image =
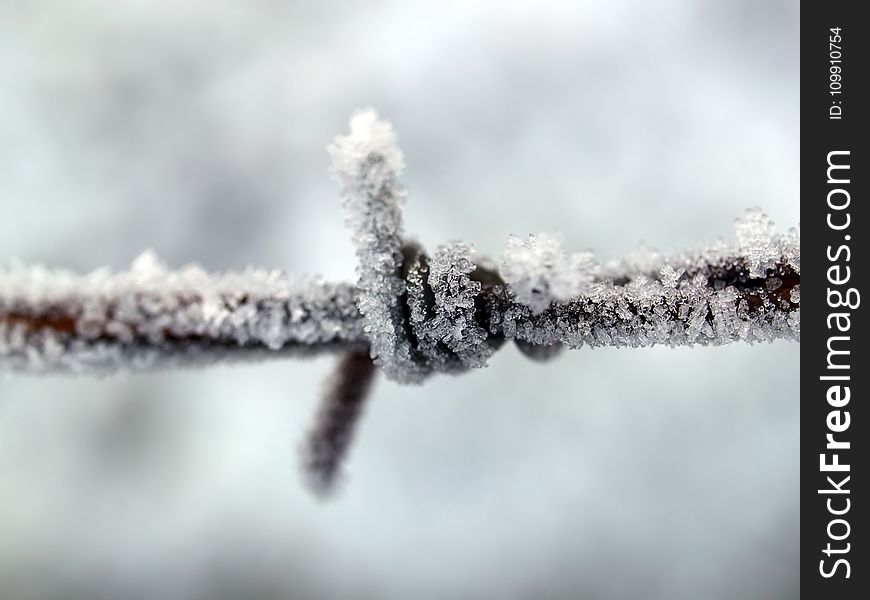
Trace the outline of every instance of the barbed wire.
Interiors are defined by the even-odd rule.
[[[15,263],[0,270],[0,369],[27,372],[109,373],[207,365],[218,362],[337,353],[343,354],[304,450],[307,478],[318,492],[327,492],[335,481],[374,371],[365,362],[376,364],[390,380],[418,384],[434,373],[458,373],[482,366],[508,339],[532,359],[546,360],[564,347],[601,346],[696,346],[800,339],[800,229],[780,233],[761,209],[750,209],[736,222],[737,244],[720,242],[667,256],[646,248],[621,261],[599,264],[590,252],[566,253],[557,234],[543,233],[524,239],[510,237],[498,264],[477,256],[472,246],[459,241],[439,246],[431,255],[404,236],[401,207],[408,194],[398,179],[405,164],[392,127],[369,108],[351,117],[350,131],[328,147],[359,260],[356,283],[330,283],[314,277],[292,281],[278,271],[258,269],[212,274],[193,264],[173,271],[147,251],[122,273],[99,270],[87,275]]]

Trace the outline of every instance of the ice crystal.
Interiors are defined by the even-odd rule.
[[[777,258],[781,255],[781,249],[777,243],[775,223],[759,208],[755,207],[747,210],[743,217],[736,220],[735,225],[740,250],[746,258],[750,277],[757,278],[764,277],[768,269],[773,267]]]
[[[788,265],[798,272],[800,271],[800,225],[789,229],[786,235],[779,240],[782,254],[785,261]]]
[[[527,239],[523,240],[515,236],[510,236],[503,251],[500,270],[502,276],[514,298],[520,303],[528,306],[534,314],[538,314],[548,308],[552,302],[567,300],[578,295],[592,283],[597,267],[591,252],[579,252],[568,255],[563,248],[560,234],[542,232],[536,235],[529,235]]]
[[[671,264],[665,264],[660,271],[661,281],[664,287],[671,289],[677,288],[678,283],[684,272],[684,268],[675,269]]]
[[[439,247],[431,258],[428,281],[435,298],[435,313],[433,318],[426,322],[418,335],[430,341],[442,342],[456,355],[464,366],[475,368],[483,367],[492,351],[487,343],[488,333],[475,321],[475,299],[481,288],[480,282],[474,281],[468,275],[477,268],[473,259],[474,248],[459,242]]]
[[[649,273],[658,269],[663,258],[657,249],[645,243],[640,243],[634,249],[630,251],[622,262],[623,267],[625,270],[625,275],[630,276],[639,273]]]

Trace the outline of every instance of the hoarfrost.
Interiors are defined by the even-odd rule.
[[[564,344],[570,347],[590,346],[717,345],[739,340],[752,343],[784,338],[800,340],[799,299],[800,247],[799,229],[793,229],[784,235],[777,233],[771,221],[759,209],[750,209],[737,222],[738,244],[732,245],[720,240],[701,248],[666,256],[651,248],[641,247],[621,261],[611,261],[600,267],[582,293],[569,299],[551,302],[543,311],[535,296],[514,293],[516,308],[508,307],[503,313],[500,330],[506,337],[537,344]],[[533,281],[535,271],[529,267],[522,281]]]
[[[711,295],[710,304],[713,322],[713,330],[718,339],[725,340],[732,336],[738,329],[738,322],[737,307],[738,295],[733,288],[727,287],[722,292]]]
[[[417,335],[428,340],[443,342],[459,359],[465,367],[478,368],[485,366],[487,359],[493,352],[487,343],[488,334],[475,320],[475,298],[481,290],[481,283],[470,279],[469,274],[477,268],[473,259],[474,249],[469,245],[457,242],[439,247],[433,255],[430,262],[428,281],[435,298],[435,316],[424,325]]]
[[[642,242],[632,250],[628,254],[623,262],[627,276],[636,273],[654,272],[661,263],[662,257],[657,249]]]
[[[251,350],[314,352],[340,343],[363,347],[367,344],[355,299],[358,293],[354,285],[325,283],[318,278],[308,278],[292,283],[279,271],[248,268],[239,272],[209,274],[195,264],[172,272],[149,250],[134,261],[129,270],[113,274],[105,268],[83,276],[69,272],[16,264],[0,269],[0,362],[20,370],[104,371],[150,369],[178,353],[180,362],[208,363],[208,355],[251,354]]]
[[[406,289],[399,272],[402,262],[401,252],[403,229],[401,207],[407,192],[397,179],[405,165],[391,123],[379,119],[374,109],[363,109],[350,118],[350,134],[337,137],[328,149],[332,159],[332,168],[342,185],[341,195],[348,224],[353,232],[353,240],[356,248],[359,295],[357,302],[370,343],[371,356],[390,378],[405,382],[420,380],[424,374],[412,357],[412,347],[405,330],[403,310],[397,299]]]
[[[685,271],[683,268],[676,269],[668,263],[661,268],[660,273],[662,285],[667,288],[676,288],[680,279]]]
[[[776,236],[776,230],[774,222],[759,208],[754,207],[747,210],[743,216],[734,222],[740,249],[747,260],[750,277],[757,278],[765,277],[767,270],[775,265],[776,260],[781,254],[781,249]]]
[[[538,314],[548,308],[552,302],[567,300],[580,294],[592,283],[597,269],[597,265],[591,252],[579,252],[568,255],[563,248],[560,234],[542,232],[536,235],[530,235],[525,241],[515,236],[510,236],[503,251],[500,272],[514,298],[520,303],[530,307],[534,314]]]
[[[780,241],[783,257],[788,265],[798,272],[800,271],[800,226],[799,225],[789,229],[786,235]]]
[[[590,252],[566,253],[557,234],[543,233],[523,239],[509,237],[499,264],[500,276],[475,257],[473,246],[459,242],[440,246],[430,258],[420,247],[404,242],[401,206],[408,194],[397,178],[405,165],[392,126],[369,108],[352,116],[349,133],[331,143],[332,171],[341,183],[341,197],[356,248],[358,283],[333,285],[312,277],[292,284],[280,272],[258,269],[212,274],[193,264],[173,272],[150,250],[135,260],[129,270],[115,274],[104,268],[84,276],[37,266],[0,268],[0,366],[18,370],[107,371],[151,369],[161,365],[200,364],[236,357],[314,353],[321,351],[369,352],[388,377],[403,383],[419,382],[432,372],[457,372],[481,366],[505,339],[513,339],[523,352],[539,358],[553,355],[563,346],[717,345],[738,341],[800,340],[800,229],[778,234],[772,221],[759,209],[750,209],[736,223],[737,245],[721,241],[668,256],[643,245],[622,260],[599,265]]]

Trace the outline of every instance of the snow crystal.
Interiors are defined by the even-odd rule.
[[[711,295],[709,303],[713,321],[713,330],[716,336],[721,340],[725,340],[733,336],[738,329],[739,320],[738,319],[737,303],[739,296],[733,287],[728,287],[721,292]]]
[[[746,259],[750,277],[757,278],[765,277],[768,269],[773,267],[781,252],[776,235],[775,223],[759,208],[755,207],[747,210],[743,216],[735,221],[735,227],[739,244],[739,247]]]
[[[563,248],[561,238],[558,234],[543,232],[536,235],[530,235],[525,241],[513,235],[509,237],[503,252],[500,268],[500,273],[513,297],[520,303],[529,306],[536,315],[549,307],[552,302],[566,300],[578,295],[592,283],[597,267],[591,252],[579,252],[568,255]]]
[[[667,288],[676,288],[680,279],[685,271],[683,268],[676,269],[668,263],[661,268],[660,273],[662,285]]]
[[[800,272],[800,225],[789,229],[786,235],[780,239],[781,252],[786,263],[796,271]]]
[[[434,317],[418,329],[418,336],[431,342],[442,342],[456,355],[465,367],[474,368],[484,367],[493,349],[487,344],[488,334],[475,320],[475,299],[481,288],[481,283],[470,278],[469,274],[477,268],[473,259],[474,249],[469,245],[457,242],[439,247],[430,259],[428,281],[435,298]]]
[[[623,265],[626,271],[626,275],[632,275],[636,273],[654,272],[661,263],[662,257],[657,249],[644,243],[641,243],[628,253],[623,262]]]
[[[357,187],[368,178],[372,188],[378,188],[383,181],[398,176],[405,167],[403,155],[396,142],[396,135],[391,123],[383,119],[379,119],[376,111],[370,107],[356,111],[351,117],[349,134],[337,137],[328,147],[332,160],[333,173],[339,178],[344,186]],[[383,165],[382,169],[372,168],[379,163]],[[357,199],[349,198],[352,203]]]

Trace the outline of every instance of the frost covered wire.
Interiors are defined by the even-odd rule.
[[[558,234],[543,233],[524,239],[509,237],[497,268],[476,256],[473,246],[458,241],[439,246],[430,257],[420,245],[404,240],[401,206],[408,194],[397,178],[405,165],[392,126],[369,109],[352,116],[349,133],[328,146],[358,258],[357,283],[328,283],[314,277],[291,282],[280,272],[255,269],[211,275],[194,264],[173,272],[148,251],[120,274],[101,269],[83,277],[66,271],[14,264],[0,270],[0,369],[35,372],[108,373],[333,352],[343,354],[327,386],[317,418],[302,448],[304,474],[314,491],[322,495],[333,490],[377,366],[390,378],[401,383],[419,383],[433,373],[456,373],[485,366],[489,357],[508,339],[531,360],[549,360],[565,347],[599,346],[708,345],[800,338],[800,231],[795,228],[782,235],[759,208],[750,209],[736,223],[737,244],[718,243],[668,256],[642,247],[623,260],[601,263],[588,251],[567,253]]]
[[[404,163],[391,125],[367,109],[351,118],[350,132],[329,145],[333,172],[341,181],[343,202],[354,237],[359,264],[357,283],[329,283],[313,278],[291,282],[279,272],[254,269],[213,275],[192,264],[174,272],[147,251],[126,271],[114,274],[102,269],[83,277],[64,271],[14,265],[0,269],[0,368],[20,371],[115,372],[273,356],[368,351],[388,377],[403,383],[418,383],[434,372],[456,373],[481,366],[507,340],[513,340],[523,353],[538,360],[552,356],[562,347],[600,346],[707,345],[800,338],[800,234],[797,228],[781,234],[761,209],[751,209],[736,222],[737,244],[721,242],[668,256],[644,247],[620,261],[598,262],[590,252],[566,253],[558,236],[551,234],[509,239],[497,269],[476,256],[472,247],[459,241],[439,246],[430,257],[420,245],[404,241],[401,208],[407,194],[398,179]]]
[[[250,269],[234,273],[209,274],[194,264],[172,272],[150,251],[143,253],[128,270],[114,274],[103,268],[83,277],[66,271],[16,265],[0,270],[0,366],[14,370],[32,371],[97,372],[140,371],[169,366],[208,364],[218,360],[260,359],[270,355],[306,355],[335,350],[365,349],[368,345],[355,305],[356,287],[348,284],[330,284],[313,277],[292,283],[278,271]]]
[[[666,257],[649,248],[641,248],[622,261],[599,265],[588,253],[578,253],[569,258],[553,236],[530,237],[526,242],[509,241],[502,258],[502,272],[508,282],[507,297],[515,302],[499,313],[500,332],[506,337],[538,345],[562,344],[574,348],[582,346],[719,345],[737,341],[752,343],[783,338],[800,340],[800,236],[798,228],[779,235],[772,221],[760,209],[752,208],[735,222],[738,244],[729,246],[723,242]],[[568,298],[563,290],[582,289],[580,293]]]
[[[357,302],[370,343],[372,357],[389,377],[404,381],[419,381],[425,374],[420,363],[411,357],[411,344],[405,329],[403,311],[398,299],[404,291],[404,280],[398,275],[402,261],[403,225],[401,207],[407,192],[397,179],[404,166],[403,156],[396,143],[396,137],[390,122],[379,120],[372,108],[356,112],[351,118],[349,134],[337,137],[328,149],[332,158],[332,170],[342,184],[341,197],[356,248],[359,293]]]

